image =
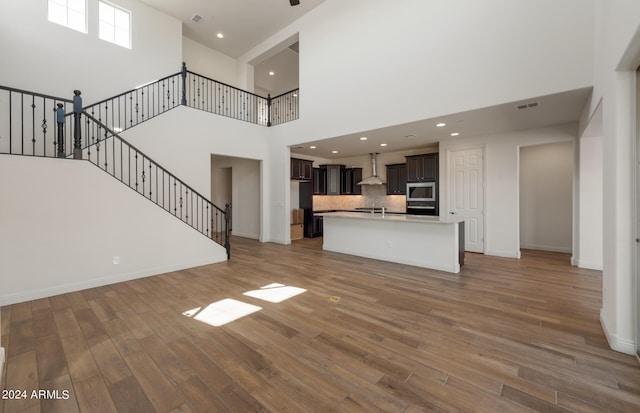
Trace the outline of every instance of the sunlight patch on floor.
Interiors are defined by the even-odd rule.
[[[279,303],[293,297],[308,291],[305,289],[277,283],[273,283],[262,287],[258,290],[253,290],[243,293],[244,295],[275,303]]]
[[[203,322],[212,326],[219,327],[260,310],[263,308],[261,307],[249,304],[233,299],[228,298],[210,304],[200,312],[200,308],[196,308],[183,313],[184,316],[192,317],[196,320]]]

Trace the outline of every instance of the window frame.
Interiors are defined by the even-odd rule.
[[[131,11],[108,1],[102,0],[98,0],[98,37],[99,39],[127,49],[132,49],[132,15]],[[116,15],[118,11],[126,14],[128,22],[127,33],[127,44],[125,45],[117,41],[117,35],[118,29],[122,29],[116,24]],[[113,16],[113,23],[106,21],[103,17],[102,12],[103,10],[102,5],[103,5],[112,9]],[[103,37],[103,24],[109,26],[110,38]]]
[[[69,6],[69,0],[47,0],[47,20],[52,23],[86,34],[88,33],[88,9],[87,0],[82,0],[81,3],[84,4],[84,8],[82,11],[75,9],[71,9]],[[70,25],[69,21],[69,17],[70,11],[82,14],[83,19],[84,23],[82,29],[73,25]],[[52,6],[64,8],[65,21],[64,22],[52,19]]]

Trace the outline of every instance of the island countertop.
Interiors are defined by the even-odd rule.
[[[349,212],[339,211],[337,212],[332,212],[314,213],[315,216],[338,218],[360,219],[369,220],[378,220],[393,221],[436,224],[453,224],[462,222],[464,219],[455,215],[442,217],[438,216],[418,215],[412,215],[393,213],[387,213],[383,214],[379,212],[374,213],[366,212]]]
[[[464,219],[458,216],[434,216],[357,212],[326,212],[314,214],[323,218],[323,249],[325,250],[444,271],[458,273],[464,262]]]

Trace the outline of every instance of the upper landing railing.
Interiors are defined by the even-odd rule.
[[[298,101],[299,89],[293,90],[274,97],[263,97],[195,73],[188,70],[184,62],[181,71],[163,78],[85,107],[85,111],[117,133],[123,131],[181,105],[248,122],[265,126],[273,126],[298,119],[299,109]]]

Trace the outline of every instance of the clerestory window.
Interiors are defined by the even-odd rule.
[[[107,41],[126,48],[131,48],[131,38],[130,34],[131,22],[131,16],[129,11],[121,8],[110,3],[99,1],[99,38],[103,40]]]
[[[48,20],[50,21],[87,34],[86,11],[86,0],[48,0]]]

